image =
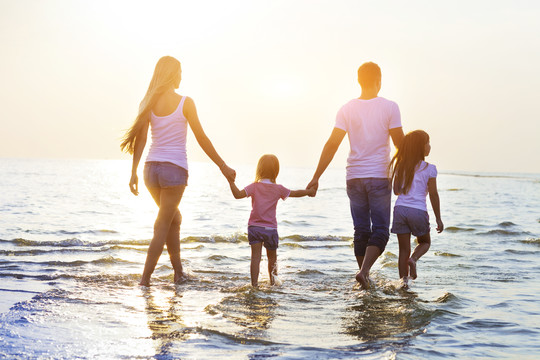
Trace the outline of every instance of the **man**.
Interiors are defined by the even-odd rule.
[[[338,112],[334,129],[324,147],[316,170],[308,188],[315,187],[317,190],[319,179],[333,158],[345,135],[349,135],[350,151],[347,161],[347,189],[354,226],[354,250],[360,271],[356,274],[356,279],[364,289],[369,288],[369,272],[373,264],[384,250],[389,238],[391,195],[391,187],[388,169],[390,158],[390,137],[397,148],[404,136],[402,128],[399,108],[396,103],[378,96],[381,86],[381,72],[378,65],[368,61],[358,68],[358,81],[362,89],[361,96],[346,103]]]

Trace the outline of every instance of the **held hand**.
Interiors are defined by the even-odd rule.
[[[438,233],[441,233],[444,229],[444,225],[441,219],[438,219],[436,220],[437,224],[437,228],[436,229]]]
[[[137,196],[139,194],[138,189],[138,178],[136,174],[133,174],[131,177],[129,185],[130,189],[130,190],[133,194]]]
[[[313,189],[315,190],[315,194],[313,195],[314,197],[318,189],[318,179],[312,179],[308,185],[307,184],[306,190]]]
[[[226,178],[229,182],[234,182],[236,177],[236,173],[235,170],[229,167],[225,164],[220,168],[220,169],[222,173]]]
[[[310,187],[312,188],[307,188],[306,191],[307,191],[307,195],[310,197],[315,197],[317,191],[315,187]]]

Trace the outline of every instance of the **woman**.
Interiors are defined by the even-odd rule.
[[[188,174],[186,147],[187,124],[189,124],[200,146],[221,171],[226,178],[234,180],[236,174],[234,170],[228,167],[218,154],[201,126],[193,100],[189,97],[177,95],[175,91],[179,86],[181,79],[181,66],[178,60],[169,56],[164,56],[158,62],[148,89],[140,105],[138,115],[134,123],[123,138],[121,149],[133,155],[132,173],[129,185],[132,193],[138,196],[138,183],[137,170],[146,142],[149,125],[152,133],[152,144],[147,157],[144,170],[144,178],[146,186],[159,207],[159,211],[154,226],[154,235],[149,247],[140,285],[149,286],[151,277],[166,242],[167,248],[174,271],[174,281],[179,282],[184,276],[180,256],[180,233],[181,215],[178,207],[187,184]]]

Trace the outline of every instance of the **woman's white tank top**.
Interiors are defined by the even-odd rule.
[[[150,119],[152,142],[146,161],[170,162],[188,170],[186,146],[187,128],[188,123],[186,118],[183,113],[183,108],[186,96],[183,96],[178,106],[174,112],[166,116],[157,116],[151,111]]]

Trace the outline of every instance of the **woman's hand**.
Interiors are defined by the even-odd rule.
[[[314,189],[314,194],[308,196],[316,196],[316,192],[318,191],[318,185],[319,187],[318,179],[314,178],[310,181],[310,183],[306,186],[306,190],[309,190]]]
[[[132,174],[129,185],[130,189],[130,190],[133,194],[137,196],[139,194],[138,189],[138,179],[137,174]]]
[[[234,182],[236,177],[236,173],[235,170],[229,167],[225,164],[223,164],[220,168],[220,169],[222,173],[226,178],[229,182]]]

